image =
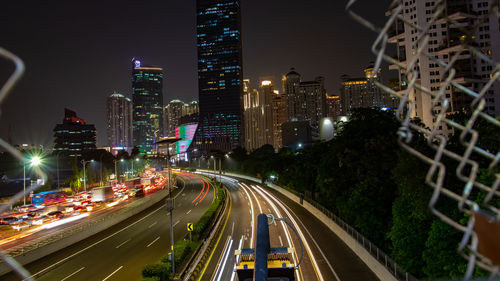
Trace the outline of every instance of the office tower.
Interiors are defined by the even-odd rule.
[[[65,115],[62,124],[57,124],[54,130],[54,153],[62,156],[77,157],[82,157],[85,153],[96,149],[96,130],[94,124],[88,124],[82,119],[77,117],[76,112],[65,108]]]
[[[465,42],[478,48],[482,54],[491,58],[497,62],[500,58],[500,35],[498,18],[492,14],[487,14],[490,7],[491,1],[467,0],[459,1],[443,1],[444,13],[429,29],[429,44],[425,50],[430,56],[422,55],[417,58],[419,75],[417,83],[434,93],[438,93],[444,82],[443,75],[447,76],[446,69],[428,57],[434,57],[448,63],[459,53],[453,67],[457,70],[453,80],[463,86],[477,92],[481,90],[488,81],[493,70],[492,66],[468,50],[462,48],[461,44]],[[393,27],[389,42],[397,45],[395,58],[404,63],[408,60],[413,59],[418,47],[418,35],[420,31],[405,24],[401,21],[397,21]],[[451,129],[444,123],[436,124],[435,114],[442,110],[441,103],[433,107],[431,95],[424,93],[414,87],[410,93],[410,99],[415,102],[415,108],[412,114],[412,118],[418,118],[428,127],[438,127],[438,133],[447,134]],[[425,26],[430,21],[439,1],[421,0],[405,1],[405,8],[402,12],[402,16],[407,20],[419,26]],[[469,111],[470,97],[455,87],[446,87],[444,96],[451,102],[447,112],[452,113],[463,111]],[[485,94],[485,112],[498,116],[500,112],[500,83],[495,83]],[[406,91],[408,81],[405,71],[394,65],[390,65],[389,69],[399,71],[399,91]],[[474,23],[482,22],[474,31],[472,27]]]
[[[170,103],[166,106],[167,120],[167,128],[168,126],[167,136],[171,137],[176,135],[175,134],[176,127],[180,125],[179,123],[180,119],[183,115],[184,103],[177,99],[169,102]]]
[[[121,94],[115,92],[108,97],[106,109],[107,113],[107,124],[108,146],[127,150],[131,150],[133,148],[132,127],[132,101]]]
[[[268,77],[264,78],[261,78],[259,82],[259,88],[261,103],[261,113],[263,117],[263,129],[262,131],[264,144],[268,144],[273,145],[274,143],[273,108],[273,98],[275,94],[274,85],[274,77]]]
[[[199,115],[199,105],[198,101],[192,101],[189,103],[184,104],[184,106],[182,110],[182,116],[195,115]]]
[[[152,154],[154,151],[154,143],[162,135],[163,129],[163,94],[162,90],[163,84],[163,69],[158,67],[142,66],[140,60],[132,60],[132,90],[133,112],[133,144],[139,148],[141,154]]]
[[[285,75],[282,81],[286,98],[287,116],[287,121],[309,121],[312,131],[313,138],[316,138],[319,134],[319,125],[321,118],[325,117],[327,108],[326,103],[326,91],[324,87],[324,77],[316,77],[316,79],[312,81],[301,81],[301,76],[292,68],[290,72]]]
[[[201,152],[209,152],[213,150],[229,151],[241,143],[241,132],[243,107],[242,102],[243,89],[242,68],[242,52],[240,4],[240,0],[197,0],[197,36],[198,58],[199,98],[200,122],[196,136],[195,143]]]
[[[342,115],[342,109],[340,96],[329,96],[327,93],[326,97],[327,109],[327,117],[335,118],[341,115]]]

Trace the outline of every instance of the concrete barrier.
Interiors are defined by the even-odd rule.
[[[322,222],[347,245],[370,269],[380,280],[397,281],[398,279],[382,264],[375,258],[355,239],[335,222],[314,206],[306,201],[301,202],[300,198],[296,195],[287,190],[271,183],[266,185],[279,192],[291,200],[301,205],[313,215]],[[246,179],[257,183],[261,183],[261,179],[244,175],[231,173],[225,173],[222,175],[233,177]]]
[[[157,192],[134,201],[129,204],[119,211],[87,219],[81,223],[68,228],[47,237],[43,237],[21,248],[8,251],[9,255],[13,256],[21,265],[25,265],[44,257],[98,233],[107,229],[118,223],[147,209],[162,200],[168,195],[168,191],[165,189]],[[0,276],[13,270],[4,263],[0,263]]]

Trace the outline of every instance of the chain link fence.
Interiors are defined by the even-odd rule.
[[[398,134],[399,142],[403,148],[429,165],[425,181],[434,190],[429,203],[430,210],[441,220],[462,233],[462,238],[459,242],[458,251],[468,262],[464,280],[471,279],[476,266],[490,271],[490,279],[499,277],[500,251],[499,193],[500,177],[498,166],[500,159],[499,148],[493,149],[481,145],[478,127],[487,125],[499,130],[500,121],[491,115],[491,108],[486,105],[492,102],[491,93],[500,76],[500,65],[492,57],[498,49],[492,49],[491,42],[485,45],[477,43],[479,31],[483,31],[485,25],[499,26],[499,0],[481,1],[461,1],[393,0],[386,14],[387,22],[380,27],[356,12],[356,7],[363,4],[363,0],[350,0],[345,8],[353,19],[378,34],[370,49],[376,56],[374,71],[375,74],[384,62],[400,72],[400,81],[405,83],[397,88],[377,83],[384,92],[399,98],[400,102],[396,115],[401,124]],[[489,72],[488,76],[472,77],[463,76],[468,67],[463,64],[464,59],[471,58],[480,62]],[[444,45],[436,46],[436,27],[447,27],[460,35],[459,40],[450,43],[451,34],[447,34],[448,41]],[[455,177],[464,184],[459,192],[446,184],[447,171],[448,160],[454,161],[456,165]],[[436,79],[438,86],[430,87],[426,81],[428,68],[422,61],[430,62],[440,73]],[[389,55],[392,46],[387,43],[396,43],[399,48],[401,42],[411,47],[411,51],[405,50],[406,57],[403,59]],[[460,220],[442,208],[442,201],[453,200],[462,215]],[[463,123],[452,120],[450,113],[456,113],[459,101],[470,116]],[[419,134],[423,134],[432,153],[415,148],[412,141]],[[430,114],[432,122],[425,122],[424,126],[413,121],[419,112],[425,114]],[[450,149],[448,133],[452,133],[459,138],[461,149]],[[479,178],[481,169],[488,171],[494,178],[491,184],[487,184]],[[417,104],[416,96],[428,102]],[[492,30],[491,37],[496,36],[499,30]],[[488,7],[478,12],[475,7]],[[466,81],[475,81],[472,85]],[[418,104],[426,108],[417,108]]]

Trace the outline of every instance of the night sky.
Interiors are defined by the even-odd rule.
[[[109,1],[105,0],[37,1],[18,0],[14,1],[2,1],[2,15],[0,19],[0,45],[21,57],[26,65],[26,73],[21,81],[1,107],[0,126],[0,137],[7,139],[10,126],[10,138],[14,144],[27,143],[42,144],[52,149],[53,141],[53,127],[62,121],[65,107],[75,110],[79,116],[88,122],[97,125],[98,146],[106,146],[106,99],[114,90],[131,97],[131,59],[136,56],[145,64],[164,67],[164,104],[175,98],[187,101],[198,99],[196,39],[196,0],[173,0]],[[345,0],[242,0],[243,72],[245,78],[250,78],[254,88],[260,76],[274,76],[278,79],[292,67],[301,74],[304,80],[311,80],[320,75],[326,77],[326,89],[329,94],[338,94],[341,74],[361,76],[363,68],[375,59],[369,49],[376,36],[349,17],[344,10]],[[391,0],[358,0],[357,10],[381,25],[385,22],[384,13]],[[0,60],[0,84],[5,81],[14,66],[4,60]]]

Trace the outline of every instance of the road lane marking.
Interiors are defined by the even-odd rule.
[[[279,239],[281,246],[283,246],[283,242],[281,237],[279,234]]]
[[[123,266],[121,266],[105,278],[101,281],[104,281],[108,279],[117,272],[123,268]]]
[[[123,242],[114,248],[116,248],[117,249],[121,247],[123,245],[131,240],[132,239],[129,239]]]
[[[217,281],[220,281],[225,268],[226,263],[230,255],[231,249],[233,243],[233,239],[231,238],[228,246],[223,255],[222,261],[223,260],[222,264],[219,263],[219,266],[216,272],[215,277],[217,277],[218,275]]]
[[[233,281],[235,277],[236,269],[236,264],[238,261],[239,256],[238,254],[235,258],[235,263],[233,269],[233,271],[231,276],[230,281]],[[244,236],[242,236],[240,240],[240,241],[239,245],[237,249],[240,250],[241,250]]]
[[[314,254],[311,249],[308,242],[305,238],[305,236],[302,232],[301,228],[300,228],[298,223],[296,222],[294,218],[283,204],[269,193],[259,186],[254,186],[261,191],[266,194],[282,208],[287,215],[291,222],[295,227],[298,233],[301,238],[306,249],[306,251],[313,265],[313,269],[314,269],[317,275],[318,279],[323,280],[325,280],[324,279],[315,258]],[[335,272],[336,271],[332,271],[337,279],[338,280],[340,280]]]
[[[185,214],[189,214],[192,210],[190,210]]]
[[[140,219],[136,221],[108,236],[90,245],[83,249],[78,251],[71,255],[66,257],[51,265],[30,276],[31,278],[35,278],[38,275],[50,269],[59,264],[64,262],[69,259],[81,253],[106,240],[127,229],[142,221],[143,220],[152,215],[160,210],[165,208],[166,207],[162,205],[162,206],[156,209],[150,213]],[[178,195],[174,197],[174,199],[178,196],[180,195],[178,193]],[[182,192],[184,188],[180,191]]]
[[[83,267],[79,269],[66,277],[60,280],[62,281],[66,280],[73,276],[85,268],[86,267]]]
[[[155,221],[155,222],[151,224],[148,228],[150,228],[157,224],[157,221]]]
[[[161,238],[160,237],[159,235],[158,237],[146,246],[147,247],[149,247]]]
[[[251,199],[249,194],[245,188],[242,184],[238,183],[241,187],[247,196],[249,200],[251,208],[250,212],[251,218],[251,225],[252,229],[251,236],[250,248],[254,247],[253,246],[254,232],[255,225],[254,227],[254,217],[253,213],[254,211],[253,203]]]
[[[231,236],[233,236],[235,223],[234,220],[232,224]]]
[[[175,227],[180,221],[179,220],[175,222],[173,226]]]

